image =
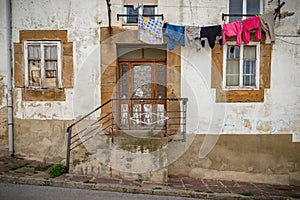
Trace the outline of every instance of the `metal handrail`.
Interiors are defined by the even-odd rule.
[[[178,127],[179,125],[183,137],[181,141],[186,141],[186,122],[187,108],[187,104],[188,98],[113,98],[115,99],[110,99],[90,112],[79,119],[67,127],[67,145],[66,166],[69,171],[70,159],[70,152],[76,148],[89,140],[99,134],[102,133],[108,129],[111,129],[111,138],[113,143],[114,137],[115,119],[114,115],[118,116],[120,114],[119,110],[114,110],[113,106],[113,102],[130,101],[131,106],[135,101],[145,102],[146,101],[178,101],[182,103],[179,110],[167,110],[166,112],[167,116],[172,115],[169,117],[167,117],[165,127],[164,125],[164,130],[168,129],[175,130],[170,127],[174,126]],[[111,105],[109,113],[101,113],[105,114],[98,119],[98,120],[93,122],[87,126],[78,131],[73,134],[73,128],[78,124],[89,117],[96,112],[108,105]],[[177,112],[179,116],[174,116]],[[75,138],[79,136],[81,134],[80,138]]]
[[[107,105],[111,102],[112,102],[112,99],[110,99],[104,103],[96,108],[73,123],[69,126],[67,128],[67,147],[66,164],[67,170],[69,170],[70,158],[70,154],[71,150],[72,150],[82,144],[88,140],[92,138],[93,137],[90,137],[86,140],[85,140],[80,143],[76,145],[74,146],[76,147],[70,148],[72,147],[70,146],[80,140],[78,139],[72,142],[72,138],[78,135],[79,135],[80,132],[83,132],[88,129],[86,128],[85,128],[79,131],[74,135],[72,137],[72,130],[74,126],[78,124],[82,121],[90,116],[94,113],[101,109],[102,108]],[[106,115],[99,119],[99,121],[109,116],[109,114]],[[89,134],[91,131],[86,134],[85,135],[85,136]],[[95,136],[94,134],[93,138]],[[97,133],[98,134],[101,132]]]

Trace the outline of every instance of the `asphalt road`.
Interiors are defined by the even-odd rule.
[[[43,186],[25,185],[21,185],[4,183],[0,183],[0,200],[118,200],[123,199],[128,200],[132,200],[136,199],[141,200],[191,200],[190,198],[170,197],[164,196],[160,196],[137,194],[122,193],[102,191],[85,190],[79,189],[74,189],[53,187]]]

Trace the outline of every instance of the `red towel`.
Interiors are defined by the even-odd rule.
[[[244,44],[248,44],[250,40],[250,31],[254,29],[256,29],[255,35],[257,40],[259,41],[261,39],[261,35],[260,18],[258,16],[254,16],[256,17],[253,17],[246,19],[242,21],[243,27],[243,31],[242,35],[244,43]]]
[[[222,42],[223,46],[226,42],[226,38],[224,37],[229,36],[227,37],[237,36],[236,46],[240,46],[241,42],[242,27],[240,21],[236,21],[231,23],[225,24],[223,25]]]

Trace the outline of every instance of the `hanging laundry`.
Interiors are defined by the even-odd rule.
[[[143,4],[137,3],[135,4],[133,4],[133,6],[134,10],[138,10],[139,8],[143,9]]]
[[[217,25],[213,26],[201,27],[200,36],[201,34],[201,43],[202,47],[205,47],[205,40],[203,39],[207,39],[210,47],[213,48],[214,48],[215,44],[215,41],[218,36],[219,38],[219,42],[221,46],[222,44],[222,29],[221,25]]]
[[[166,27],[164,35],[167,37],[168,37],[168,50],[173,50],[174,48],[174,44],[176,41],[179,45],[184,46],[185,46],[185,28],[184,26],[180,26],[168,24],[166,24]]]
[[[140,7],[138,3],[137,3],[133,5],[134,10],[136,10]]]
[[[198,52],[201,48],[200,36],[200,32],[201,28],[197,26],[185,26],[185,44],[186,46],[195,47]]]
[[[258,16],[254,16],[256,17],[253,17],[246,19],[242,21],[243,27],[243,31],[242,35],[244,43],[244,44],[248,44],[250,41],[250,31],[256,29],[255,35],[257,40],[259,41],[261,39],[261,35],[260,18]]]
[[[275,41],[275,34],[274,23],[275,25],[273,13],[268,13],[266,14],[265,14],[260,17],[261,27],[266,34],[266,44],[270,44],[270,43]]]
[[[222,42],[223,45],[226,44],[226,36],[230,37],[235,36],[237,37],[236,44],[238,46],[240,46],[241,42],[242,28],[240,21],[236,21],[231,23],[225,24],[223,25]]]
[[[138,19],[139,36],[139,40],[140,40],[146,43],[155,44],[162,44],[163,42],[163,34],[162,30],[163,26],[163,21],[151,19],[151,18],[139,16]]]

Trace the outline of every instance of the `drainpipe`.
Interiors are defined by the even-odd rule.
[[[8,103],[7,102],[8,110],[8,128],[9,156],[13,156],[14,154],[14,149],[13,130],[13,104],[12,85],[12,16],[11,12],[12,12],[11,4],[11,0],[6,0],[6,6],[7,34],[7,54],[8,52],[7,61],[7,91],[8,95],[7,99]]]

